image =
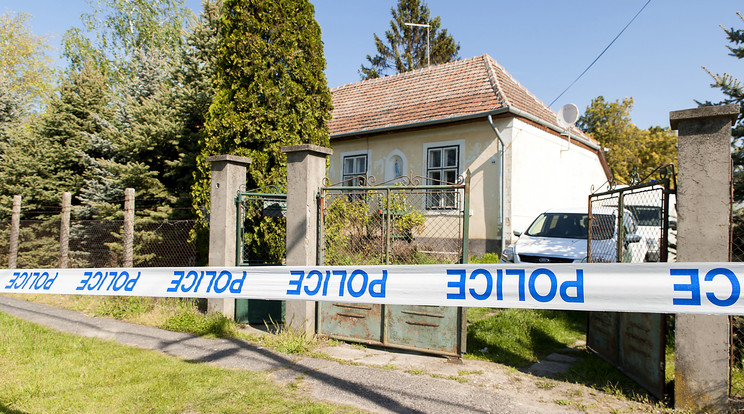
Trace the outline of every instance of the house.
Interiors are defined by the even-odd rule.
[[[471,174],[470,227],[470,249],[472,253],[499,252],[513,241],[513,230],[523,231],[540,212],[553,207],[586,206],[589,193],[607,183],[610,173],[600,145],[575,127],[567,130],[559,124],[556,113],[530,93],[489,55],[469,59],[333,88],[333,117],[329,124],[332,150],[328,178],[335,184],[355,175],[369,174],[381,182],[409,174],[452,181],[469,170]],[[433,215],[444,213],[439,209],[426,212]]]

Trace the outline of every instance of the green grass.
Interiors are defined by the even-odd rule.
[[[278,387],[266,373],[222,369],[205,364],[189,362],[155,352],[133,348],[106,341],[61,333],[0,313],[0,412],[17,413],[31,412],[36,413],[56,412],[87,413],[149,412],[160,413],[243,413],[247,412],[276,413],[296,412],[303,413],[352,412],[356,410],[334,405],[310,401],[293,390],[296,386]]]
[[[519,368],[538,361],[548,354],[562,350],[585,338],[586,315],[580,312],[522,309],[503,309],[469,308],[468,313],[469,324],[467,341],[468,351],[467,358],[487,360]]]

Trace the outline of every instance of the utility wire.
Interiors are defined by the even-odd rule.
[[[648,0],[644,5],[617,35],[597,57],[591,63],[569,86],[548,105],[550,107],[578,81],[601,57],[614,43],[624,32],[648,5],[652,0]]]

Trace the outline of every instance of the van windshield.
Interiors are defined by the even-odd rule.
[[[661,227],[661,208],[657,206],[642,206],[626,205],[625,207],[632,212],[640,226],[648,226]]]
[[[531,225],[526,232],[527,235],[534,237],[546,237],[579,239],[587,239],[588,235],[588,215],[579,213],[542,213]],[[614,230],[614,220],[612,215],[604,214],[593,214],[592,240],[601,240],[613,238]]]

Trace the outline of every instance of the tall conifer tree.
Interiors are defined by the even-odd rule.
[[[740,203],[744,200],[744,87],[739,79],[728,73],[716,74],[704,67],[705,70],[709,73],[713,80],[711,87],[720,89],[726,98],[716,104],[709,101],[697,103],[701,105],[718,105],[739,104],[742,108],[732,131],[732,159],[734,167],[734,200]],[[729,51],[729,55],[740,59],[744,58],[744,29],[723,28],[729,43],[727,47]],[[744,22],[744,16],[737,12],[740,19]]]
[[[329,140],[327,124],[331,109],[331,97],[324,74],[325,64],[320,28],[314,18],[314,9],[308,0],[225,0],[223,6],[217,50],[216,71],[217,92],[208,112],[192,194],[195,209],[203,214],[204,207],[209,205],[210,169],[205,160],[208,155],[227,154],[251,157],[252,163],[248,170],[247,188],[258,188],[273,184],[286,184],[286,156],[279,150],[282,146],[306,143],[328,146]]]
[[[367,54],[368,66],[361,65],[360,73],[363,79],[369,79],[392,74],[400,73],[420,68],[426,67],[429,60],[432,65],[450,62],[458,59],[459,45],[445,29],[441,29],[441,20],[439,16],[431,19],[429,8],[425,2],[418,0],[399,0],[397,9],[390,9],[393,18],[390,22],[390,28],[385,33],[385,42],[374,33],[375,45],[378,54],[373,57]],[[424,24],[430,25],[428,32],[426,27],[409,26],[405,23]],[[430,59],[427,59],[427,33],[429,37]]]

